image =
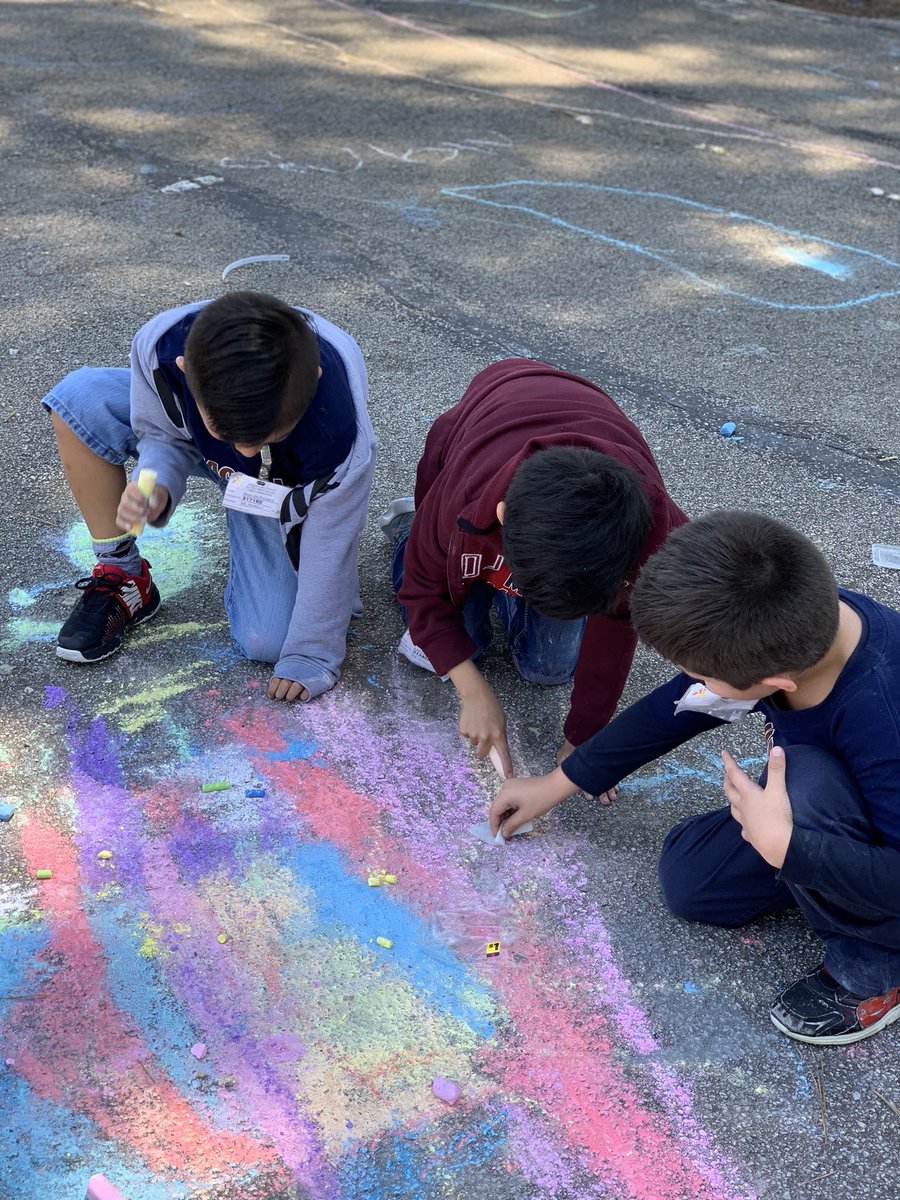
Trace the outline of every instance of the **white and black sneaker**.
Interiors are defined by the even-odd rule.
[[[403,497],[393,501],[377,520],[378,525],[389,544],[393,545],[401,535],[411,528],[415,514],[415,503],[413,497]]]
[[[424,651],[413,643],[409,630],[407,628],[398,644],[398,652],[410,662],[421,669],[433,674],[437,673]],[[441,680],[446,682],[449,677],[448,675],[441,675]]]
[[[120,649],[128,629],[153,617],[161,605],[160,594],[150,575],[150,563],[141,559],[142,572],[137,576],[128,574],[123,568],[109,564],[97,564],[89,577],[77,581],[75,585],[83,593],[58,635],[56,655],[69,661],[88,663],[105,659]]]

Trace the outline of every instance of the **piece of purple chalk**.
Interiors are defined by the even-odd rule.
[[[121,1192],[102,1174],[95,1174],[88,1181],[86,1200],[125,1200]]]
[[[432,1086],[432,1090],[435,1096],[447,1104],[451,1106],[455,1105],[461,1097],[461,1090],[458,1084],[453,1081],[442,1076],[437,1076],[433,1078]]]
[[[191,1048],[191,1053],[197,1060],[202,1060],[206,1057],[207,1049],[206,1045],[202,1043],[196,1043]]]

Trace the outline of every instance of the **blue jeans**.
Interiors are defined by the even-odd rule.
[[[845,899],[781,882],[777,873],[742,837],[740,828],[727,807],[685,820],[671,830],[664,843],[659,860],[660,883],[669,909],[684,919],[726,926],[739,926],[767,914],[799,907],[813,931],[826,944],[825,964],[833,977],[847,989],[864,996],[880,995],[900,984],[900,949],[867,941],[862,934],[866,924],[886,915],[855,908]],[[870,844],[875,840],[857,784],[839,761],[820,748],[798,745],[786,747],[786,779],[795,823],[800,827]],[[765,770],[759,781],[765,786]]]
[[[297,594],[297,577],[285,550],[278,520],[262,518],[228,509],[226,515],[230,557],[224,600],[231,631],[246,658],[274,664],[280,657]],[[44,407],[55,412],[92,451],[106,461],[119,466],[137,455],[137,440],[130,424],[130,372],[127,368],[81,368],[67,375],[43,400]],[[199,460],[192,474],[210,481],[223,492],[224,482]]]
[[[477,648],[473,657],[476,661],[488,646],[493,636],[490,617],[492,605],[497,611],[506,635],[514,665],[521,676],[530,682],[545,686],[564,684],[572,678],[578,660],[586,619],[562,620],[541,615],[524,598],[499,591],[479,579],[470,587],[462,609],[462,617],[466,632]],[[404,532],[393,545],[391,566],[393,587],[396,594],[402,585],[405,551],[409,532]]]

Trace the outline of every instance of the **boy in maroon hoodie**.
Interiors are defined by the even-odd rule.
[[[560,759],[610,721],[625,684],[637,642],[629,619],[628,590],[642,565],[687,518],[668,495],[650,450],[640,433],[607,394],[587,380],[536,361],[516,359],[495,363],[476,375],[460,402],[433,422],[418,466],[414,500],[396,500],[378,522],[393,547],[393,583],[409,623],[399,648],[413,663],[451,679],[461,699],[460,730],[482,758],[495,747],[507,775],[513,774],[502,707],[475,662],[491,640],[490,607],[498,610],[517,670],[529,681],[551,686],[575,678]]]

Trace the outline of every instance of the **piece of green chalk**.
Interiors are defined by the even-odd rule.
[[[210,782],[202,784],[200,790],[205,793],[227,790],[231,788],[232,784],[228,781],[219,781],[217,782]]]
[[[52,875],[51,870],[47,869],[41,869],[36,871],[35,878],[39,880],[47,880],[51,879]]]

